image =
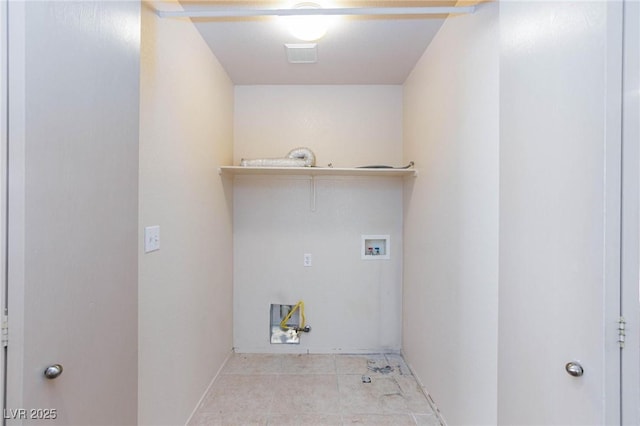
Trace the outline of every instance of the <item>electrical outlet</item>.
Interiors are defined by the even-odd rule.
[[[312,265],[312,254],[308,253],[305,253],[304,255],[303,262],[303,266],[306,267],[311,267]]]

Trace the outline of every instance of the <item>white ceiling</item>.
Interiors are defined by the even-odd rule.
[[[234,83],[238,85],[271,84],[402,84],[444,21],[443,16],[422,18],[341,17],[323,38],[318,41],[318,62],[314,64],[288,64],[284,43],[304,43],[289,34],[278,17],[218,19],[193,19],[197,28]],[[183,1],[184,10],[211,9],[211,4]]]

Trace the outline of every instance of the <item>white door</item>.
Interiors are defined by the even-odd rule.
[[[6,176],[7,154],[8,114],[8,97],[7,48],[8,38],[7,2],[0,3],[0,314],[3,319],[6,305],[6,237],[6,220],[7,216],[6,205],[6,193],[7,183]],[[5,373],[6,351],[4,344],[4,328],[2,331],[2,343],[0,346],[0,409],[4,410],[4,388],[6,381]]]
[[[617,326],[620,304],[620,231],[622,2],[553,2],[501,2],[500,17],[501,47],[500,70],[500,252],[499,375],[498,415],[499,424],[565,425],[616,424],[620,423],[620,371]],[[573,377],[565,367],[569,363],[582,366],[583,374]]]
[[[622,425],[640,425],[640,293],[639,289],[640,239],[640,69],[640,2],[628,0],[625,4],[624,38],[623,107],[623,172],[622,273],[621,314],[625,321],[625,343],[622,353]]]
[[[3,414],[8,424],[58,424],[63,425],[135,424],[137,420],[137,198],[140,4],[135,2],[8,2],[9,30],[9,108],[8,295],[9,335],[7,362],[7,405]],[[64,369],[57,378],[45,378],[45,368],[58,364]]]

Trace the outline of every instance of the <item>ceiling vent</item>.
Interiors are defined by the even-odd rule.
[[[317,63],[317,43],[299,43],[295,44],[284,44],[289,63],[298,64],[306,64]]]

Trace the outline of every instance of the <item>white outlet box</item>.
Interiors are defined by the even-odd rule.
[[[312,254],[308,253],[305,253],[303,257],[303,266],[306,267],[311,267],[312,265]]]
[[[361,259],[366,260],[386,260],[390,259],[390,235],[361,235]]]
[[[150,227],[145,227],[144,232],[144,245],[145,253],[147,253],[161,249],[160,248],[160,226],[148,226]]]

